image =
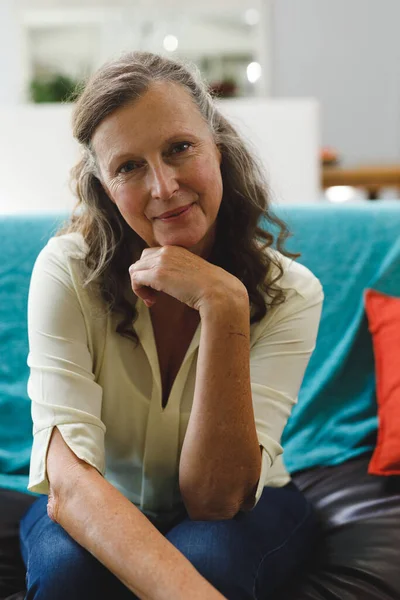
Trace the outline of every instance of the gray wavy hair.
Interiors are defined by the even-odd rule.
[[[217,220],[217,234],[210,261],[238,277],[247,288],[251,306],[251,323],[262,319],[269,307],[284,301],[284,291],[277,285],[283,271],[276,253],[265,251],[274,244],[281,253],[292,258],[299,256],[285,251],[284,243],[289,234],[286,225],[271,212],[268,187],[258,163],[234,128],[220,112],[198,70],[193,66],[148,52],[130,52],[117,59],[107,63],[92,75],[78,95],[73,115],[73,134],[82,147],[82,158],[72,171],[71,179],[78,201],[70,220],[58,234],[80,232],[88,247],[85,263],[85,285],[96,283],[109,310],[121,315],[116,330],[122,335],[138,341],[133,325],[137,315],[133,293],[129,294],[128,266],[139,258],[146,244],[127,224],[107,195],[101,183],[91,142],[96,129],[103,120],[114,111],[133,102],[144,95],[154,82],[171,82],[181,85],[190,92],[193,101],[208,125],[222,156],[221,167],[223,186],[223,196]],[[265,220],[260,227],[260,218]]]

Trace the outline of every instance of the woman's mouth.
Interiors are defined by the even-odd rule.
[[[184,206],[173,211],[169,211],[163,214],[156,218],[159,220],[166,221],[170,222],[168,221],[176,220],[188,214],[191,210],[195,203],[191,203],[191,204]]]

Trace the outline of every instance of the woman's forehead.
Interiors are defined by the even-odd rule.
[[[101,122],[98,128],[102,128],[109,132],[113,131],[123,134],[127,127],[139,134],[146,131],[148,127],[156,128],[160,126],[166,129],[176,127],[184,127],[188,123],[192,125],[205,123],[203,117],[189,92],[181,85],[169,82],[159,82],[151,85],[144,94],[130,103],[123,106],[114,111]]]
[[[145,94],[133,102],[118,109],[106,117],[99,125],[94,133],[92,141],[95,152],[103,154],[105,150],[116,144],[123,147],[129,146],[132,150],[142,151],[150,144],[163,144],[183,135],[190,135],[201,138],[209,134],[209,129],[193,99],[183,86],[164,82],[151,86]],[[109,157],[105,160],[109,162]]]

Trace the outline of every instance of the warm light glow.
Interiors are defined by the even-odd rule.
[[[329,201],[335,203],[342,203],[351,200],[356,196],[355,192],[356,192],[355,188],[348,186],[333,186],[326,189],[325,194]]]
[[[163,41],[163,45],[166,50],[170,52],[171,52],[175,51],[178,47],[178,40],[176,36],[172,35],[166,35]]]
[[[261,66],[260,64],[256,62],[251,62],[247,67],[247,76],[248,80],[250,83],[254,83],[260,78],[262,70],[261,71]]]
[[[260,19],[259,11],[254,8],[250,8],[245,11],[244,18],[245,21],[247,25],[253,26],[258,24]]]

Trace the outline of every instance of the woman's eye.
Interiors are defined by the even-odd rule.
[[[122,165],[118,170],[119,174],[120,173],[126,174],[136,169],[137,168],[137,164],[133,161],[128,161],[128,162]]]
[[[179,154],[184,152],[192,145],[188,142],[181,142],[183,143],[175,144],[173,147],[171,151],[172,154]]]

